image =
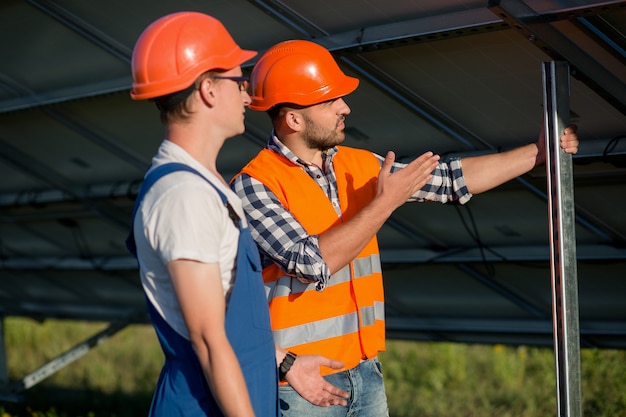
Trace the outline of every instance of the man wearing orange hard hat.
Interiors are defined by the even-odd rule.
[[[239,199],[228,188],[216,168],[216,157],[227,138],[243,133],[245,108],[250,102],[240,65],[255,56],[257,52],[240,49],[220,21],[210,16],[194,12],[179,12],[162,17],[147,27],[136,42],[132,58],[133,85],[130,96],[136,100],[151,100],[155,102],[165,129],[165,136],[146,175],[135,204],[132,227],[128,242],[129,249],[136,254],[149,313],[165,356],[165,362],[155,390],[150,411],[150,416],[231,416],[278,415],[277,393],[267,387],[275,382],[275,350],[270,333],[262,329],[269,324],[262,286],[257,285],[258,275],[251,266],[259,258],[250,241]]]
[[[376,355],[385,349],[385,326],[382,272],[376,234],[395,209],[408,201],[467,202],[473,195],[490,189],[528,171],[544,159],[544,140],[506,152],[443,162],[438,155],[428,151],[408,164],[396,163],[393,151],[383,157],[364,150],[340,146],[345,138],[345,120],[351,110],[343,98],[358,88],[359,80],[344,74],[330,53],[320,45],[309,41],[295,40],[282,42],[270,48],[259,58],[251,73],[251,109],[268,113],[274,129],[268,144],[231,182],[231,187],[242,199],[253,237],[260,250],[275,342],[289,352],[290,362],[281,367],[279,392],[283,417],[306,416],[353,416],[378,417],[389,415],[382,372]],[[323,409],[315,407],[298,395],[285,378],[302,354],[318,353],[344,362],[342,370],[323,368],[323,375],[328,382],[350,393],[347,404]],[[579,144],[574,127],[568,127],[561,138],[561,147],[574,154]]]
[[[155,101],[166,133],[146,175],[135,204],[131,232],[127,240],[128,249],[138,258],[139,270],[150,316],[165,356],[165,362],[155,390],[150,410],[150,416],[279,416],[277,356],[282,361],[287,352],[274,345],[260,267],[258,251],[251,237],[240,200],[230,189],[216,168],[216,159],[225,141],[244,132],[244,113],[251,100],[247,92],[247,77],[242,75],[241,65],[256,55],[256,51],[242,50],[219,20],[198,12],[179,12],[162,17],[147,27],[136,42],[132,58],[132,99]],[[310,354],[292,376],[292,381],[310,401],[323,405],[336,404],[342,392],[328,384],[319,374],[320,365],[340,367],[341,363]]]

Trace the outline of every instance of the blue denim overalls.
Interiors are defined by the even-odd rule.
[[[206,178],[189,166],[178,163],[169,163],[157,167],[147,175],[137,197],[133,213],[133,224],[136,211],[147,190],[162,176],[177,170],[185,170],[201,176],[217,191],[228,210],[231,218],[240,231],[238,248],[236,280],[228,302],[225,320],[226,333],[238,359],[244,376],[256,417],[279,417],[278,396],[278,379],[274,344],[271,331],[269,313],[262,278],[258,250],[247,228],[242,228],[240,219],[229,204],[226,196]],[[165,362],[155,390],[149,416],[158,417],[195,416],[223,416],[209,389],[199,362],[190,342],[171,329],[148,300],[148,310],[165,356]],[[136,256],[132,222],[131,231],[127,240],[127,248]]]

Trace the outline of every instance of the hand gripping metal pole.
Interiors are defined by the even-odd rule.
[[[550,258],[551,272],[555,362],[557,389],[557,417],[581,417],[580,344],[576,252],[572,157],[560,149],[560,136],[569,122],[569,66],[565,61],[543,62],[544,116],[544,124],[546,139],[546,162],[549,217]]]

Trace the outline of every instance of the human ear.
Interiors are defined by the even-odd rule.
[[[288,127],[294,131],[299,131],[303,129],[304,124],[304,120],[301,114],[294,110],[290,110],[285,113],[284,118],[285,123]]]
[[[198,93],[203,102],[212,108],[215,104],[216,100],[215,83],[213,79],[207,77],[202,80],[198,88]]]

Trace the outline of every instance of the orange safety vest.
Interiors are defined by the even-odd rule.
[[[274,263],[262,271],[268,297],[274,340],[280,346],[297,354],[318,354],[342,361],[345,367],[339,370],[323,367],[321,373],[325,375],[356,367],[362,359],[374,357],[385,348],[384,295],[380,259],[376,235],[351,263],[331,276],[327,287],[322,291],[316,291],[314,284],[303,284],[295,278],[287,275]],[[273,151],[266,149],[262,150],[242,171],[264,184],[296,218],[310,235],[317,235],[353,217],[375,197],[380,163],[370,151],[338,146],[338,151],[333,160],[336,175],[342,218],[338,217],[328,197],[315,181],[310,178],[303,168]]]

